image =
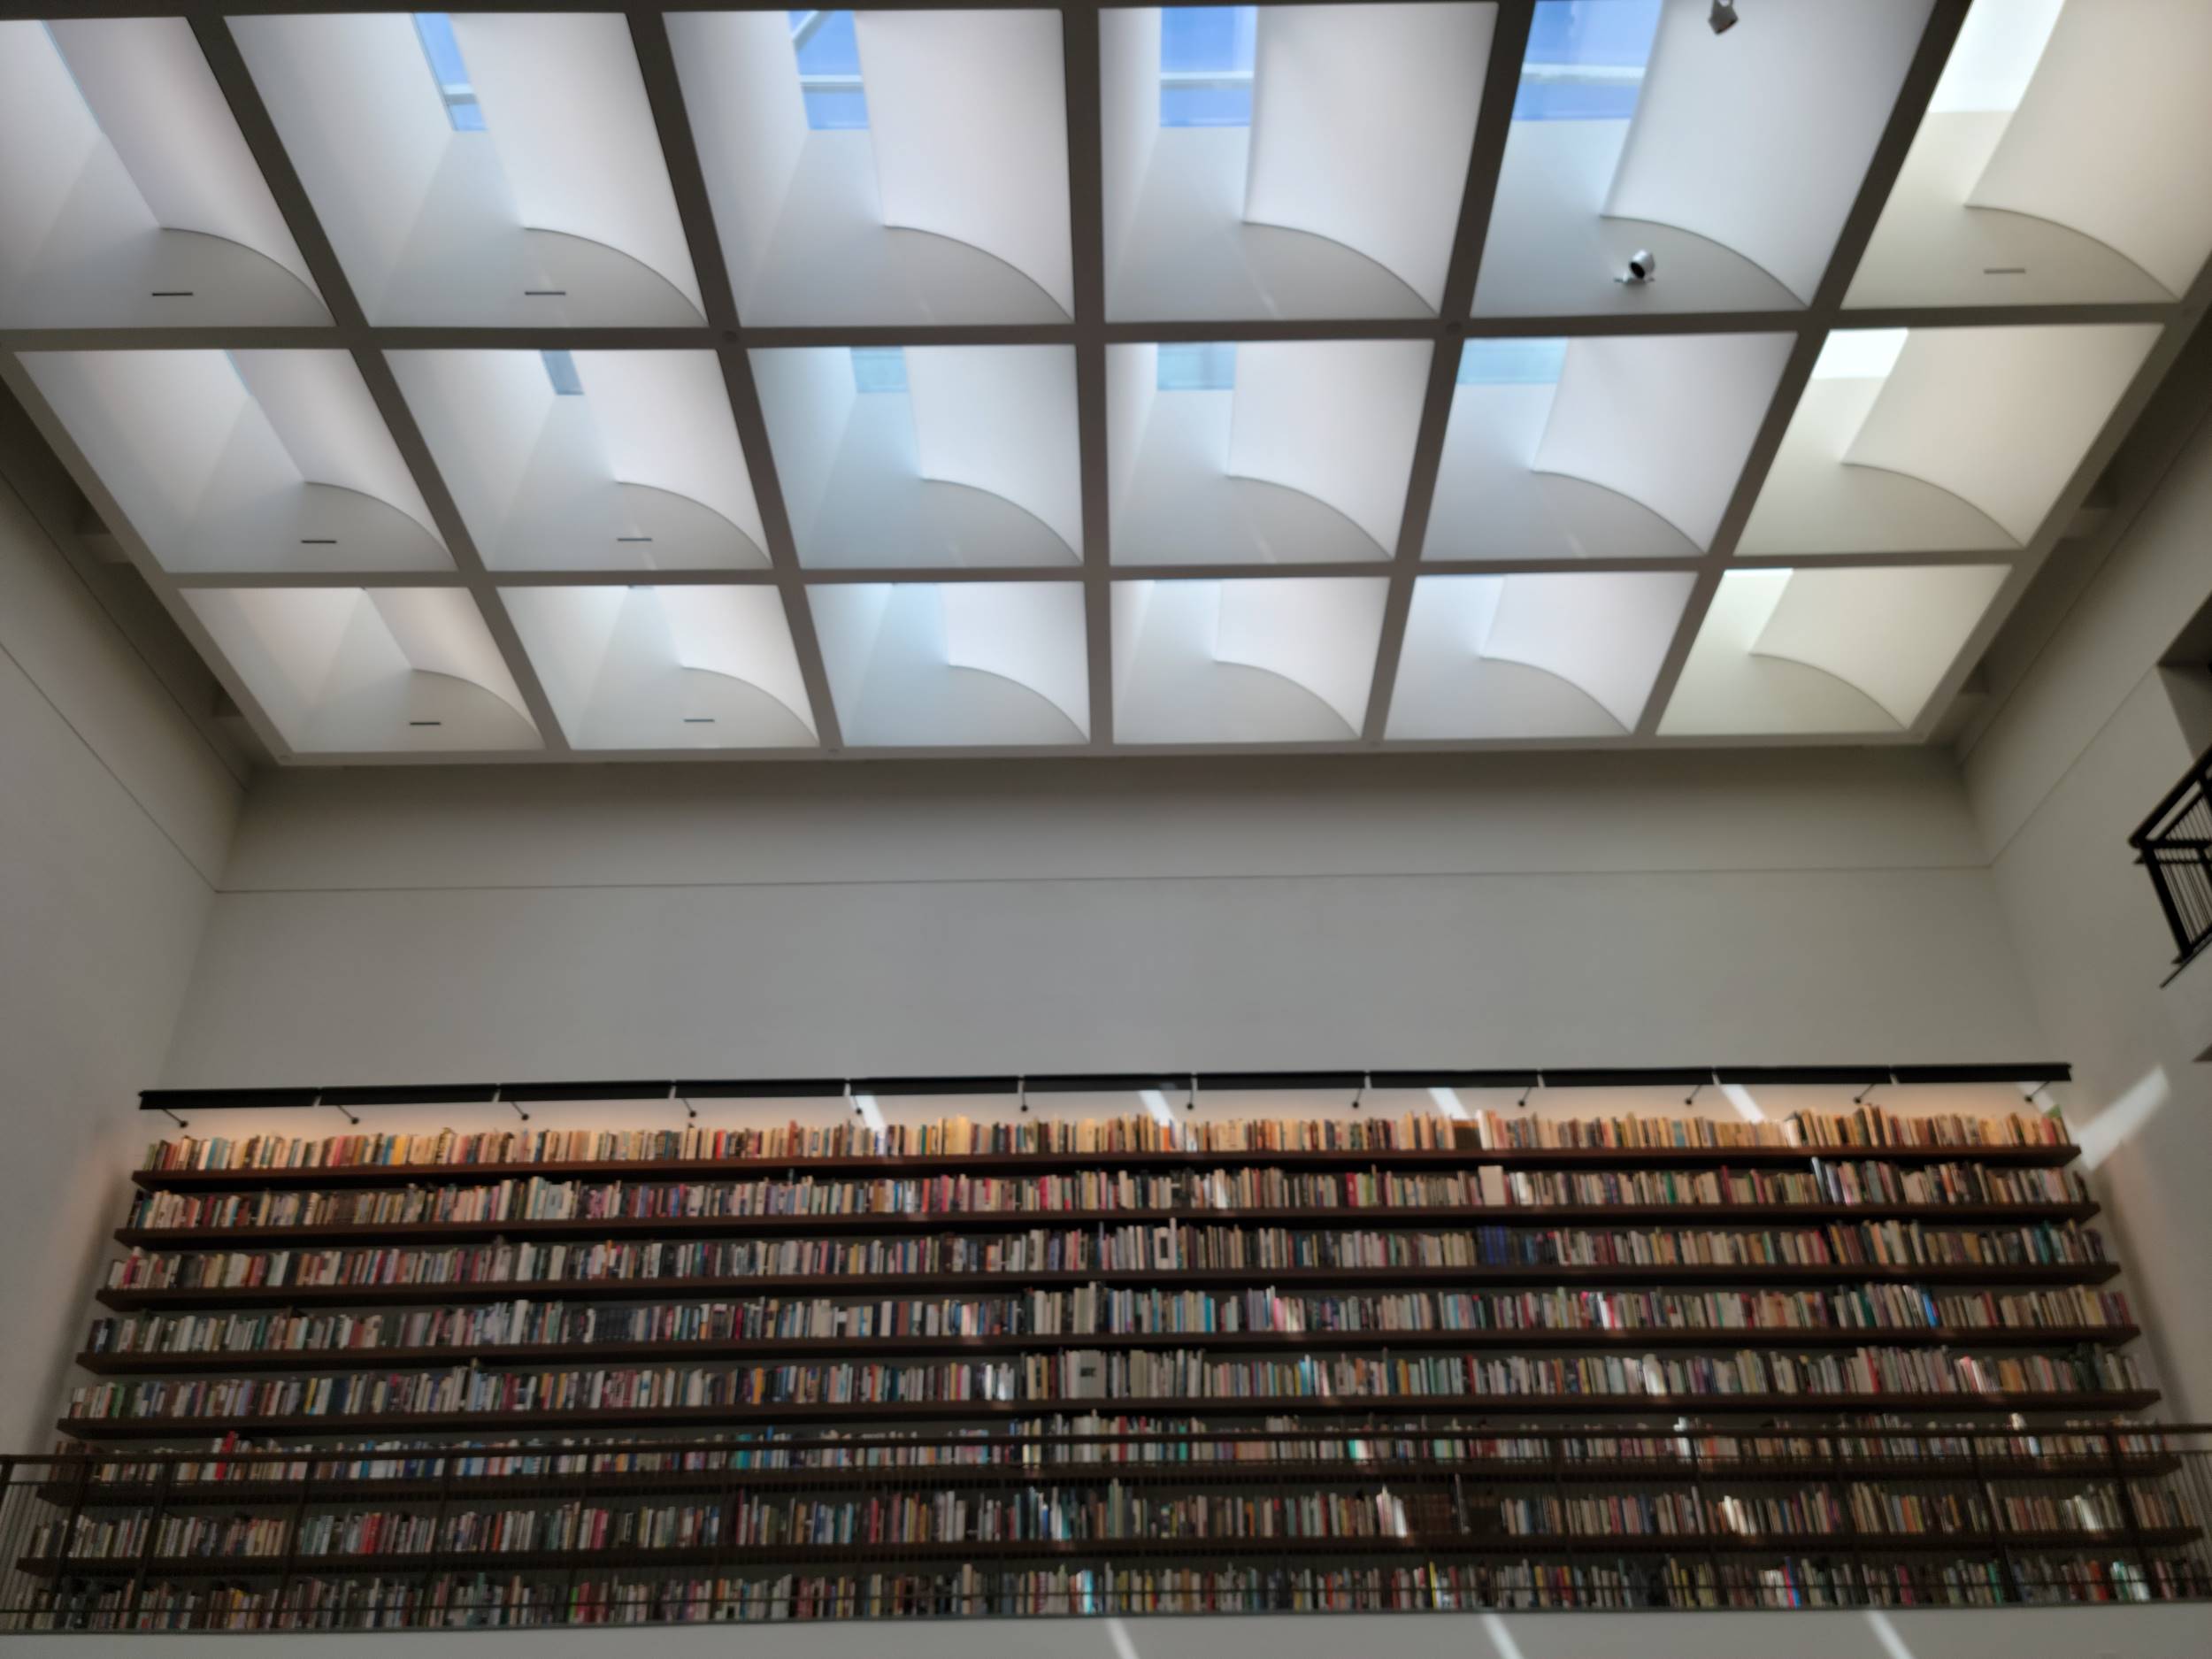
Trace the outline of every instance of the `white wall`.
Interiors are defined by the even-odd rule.
[[[1940,755],[1825,753],[1662,757],[1573,755],[1396,759],[1338,769],[1323,792],[1309,770],[1264,761],[624,770],[618,790],[596,770],[287,772],[256,792],[164,1080],[181,1086],[687,1074],[710,1076],[1201,1066],[1932,1061],[2024,1056],[2043,1048],[1962,796]]]
[[[8,1156],[0,1164],[0,1209],[17,1254],[0,1286],[0,1447],[25,1450],[46,1444],[67,1356],[82,1337],[78,1317],[144,1133],[133,1095],[159,1069],[235,819],[241,790],[188,719],[104,615],[19,495],[0,481],[0,1118],[8,1125]]]
[[[2212,1410],[2212,1324],[2200,1317],[2204,1267],[2212,1252],[2212,1071],[2195,1060],[2200,1048],[2170,1018],[2161,986],[2175,950],[2146,874],[2134,864],[2125,837],[2187,769],[2194,748],[2154,665],[2212,586],[2212,426],[2201,426],[2149,504],[2126,530],[2103,568],[1966,761],[1966,782],[2048,1048],[2078,1068],[2069,1110],[2079,1140],[2109,1149],[2095,1171],[2108,1209],[2101,1220],[2154,1315],[2152,1340],[2177,1417],[2200,1419]],[[2212,973],[2212,962],[2197,962],[2184,977]]]
[[[1782,1650],[1797,1659],[2202,1659],[2203,1608],[2188,1604],[2021,1609],[1669,1613],[1642,1617],[1616,1613],[1404,1616],[1290,1615],[1239,1617],[944,1621],[903,1619],[866,1623],[658,1628],[624,1638],[668,1659],[705,1659],[741,1652],[753,1659],[1767,1659]],[[262,1643],[227,1635],[160,1634],[148,1650],[169,1659],[226,1659],[263,1650],[363,1653],[396,1659],[598,1659],[610,1647],[603,1629],[378,1633],[373,1638],[286,1633]],[[12,1637],[10,1651],[30,1659],[81,1659],[86,1636]]]

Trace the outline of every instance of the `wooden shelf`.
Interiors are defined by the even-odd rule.
[[[1196,1348],[1217,1353],[1294,1353],[1409,1350],[1486,1351],[1909,1348],[2038,1348],[2124,1346],[2140,1333],[2131,1325],[2066,1327],[1924,1327],[1898,1331],[1834,1328],[1677,1329],[1578,1331],[1488,1329],[1382,1332],[1091,1333],[1062,1335],[897,1336],[583,1342],[181,1354],[84,1352],[75,1357],[81,1369],[101,1375],[169,1375],[380,1371],[472,1365],[490,1369],[552,1364],[759,1361],[864,1356],[1002,1356],[1087,1349],[1115,1351]]]
[[[2079,1414],[2143,1409],[2161,1398],[2154,1389],[2030,1394],[1690,1394],[1431,1395],[1061,1398],[1019,1401],[850,1402],[420,1413],[277,1417],[61,1418],[57,1427],[79,1441],[200,1440],[221,1434],[331,1437],[359,1433],[733,1426],[756,1424],[865,1422],[883,1427],[927,1422],[983,1422],[1110,1411],[1132,1416],[1188,1415],[1202,1418],[1443,1416],[1473,1419],[1486,1432],[1497,1432],[1499,1424],[1532,1417],[1767,1416],[1782,1419],[1915,1411],[1956,1417],[2022,1412]]]
[[[2021,1223],[2087,1220],[2099,1211],[2096,1203],[1878,1204],[1444,1206],[1332,1207],[956,1212],[932,1214],[595,1217],[248,1226],[121,1227],[112,1236],[126,1247],[174,1251],[229,1247],[395,1242],[412,1244],[496,1240],[746,1237],[1010,1232],[1053,1227],[1133,1225],[1340,1225],[1381,1232],[1450,1225],[1530,1227],[1585,1224],[1758,1225],[1900,1219],[1934,1223]]]
[[[611,1502],[743,1492],[826,1492],[922,1487],[1000,1491],[1017,1486],[1107,1485],[1222,1488],[1333,1486],[1449,1486],[1455,1479],[1471,1490],[1550,1488],[1562,1485],[1832,1485],[1872,1480],[2108,1480],[2120,1472],[2134,1479],[2177,1473],[2181,1461],[2171,1454],[2137,1454],[2114,1461],[2104,1456],[1763,1460],[1734,1466],[1712,1460],[1200,1460],[1143,1463],[1066,1462],[994,1465],[963,1464],[570,1473],[534,1476],[180,1482],[48,1479],[36,1489],[47,1502],[87,1509],[215,1507],[231,1509],[365,1502],[495,1502],[522,1503],[572,1501],[587,1485],[594,1499]]]
[[[523,1297],[655,1302],[691,1296],[762,1296],[796,1294],[822,1297],[972,1291],[986,1294],[1100,1284],[1180,1289],[1263,1286],[1279,1289],[1332,1287],[1476,1289],[1557,1286],[1691,1286],[1875,1283],[2000,1286],[2105,1283],[2119,1274],[2117,1263],[1905,1264],[1839,1263],[1824,1264],[1503,1266],[1430,1268],[1210,1268],[1178,1271],[1105,1269],[1059,1271],[763,1276],[363,1285],[102,1288],[97,1302],[119,1310],[484,1303]]]
[[[1921,1166],[1954,1162],[2016,1167],[2063,1167],[2079,1156],[2077,1146],[1907,1147],[1881,1146],[1621,1148],[1475,1148],[1386,1150],[931,1154],[895,1156],[705,1160],[607,1160],[527,1164],[384,1164],[236,1170],[138,1170],[131,1179],[144,1189],[190,1191],[487,1184],[504,1179],[740,1179],[782,1174],[910,1176],[930,1173],[1046,1173],[1104,1170],[1162,1171],[1275,1166],[1287,1170],[1446,1170],[1494,1165],[1508,1169],[1802,1168],[1816,1161],[1869,1161]]]
[[[403,1554],[80,1560],[32,1555],[18,1557],[17,1569],[32,1577],[180,1578],[357,1576],[438,1572],[517,1572],[703,1568],[727,1571],[772,1565],[893,1569],[908,1563],[1079,1560],[1101,1563],[1164,1557],[1219,1562],[1313,1555],[1345,1560],[1447,1557],[1512,1561],[1532,1555],[1714,1555],[1855,1556],[1863,1554],[1951,1553],[1986,1555],[2001,1548],[2131,1551],[2139,1547],[2177,1548],[2197,1541],[2201,1529],[2188,1526],[2106,1536],[2059,1532],[1745,1534],[1581,1534],[1436,1533],[1402,1537],[1134,1538],[1081,1540],[957,1541],[853,1545],[617,1547],[597,1549]]]

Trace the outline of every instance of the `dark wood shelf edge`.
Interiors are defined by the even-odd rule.
[[[1916,1327],[1896,1331],[1833,1327],[1685,1328],[1580,1332],[1494,1329],[1387,1332],[1096,1333],[1053,1336],[887,1336],[750,1340],[680,1340],[401,1348],[349,1348],[292,1352],[267,1350],[190,1354],[82,1352],[76,1356],[77,1366],[93,1374],[142,1376],[512,1367],[568,1362],[736,1361],[856,1356],[995,1356],[1090,1349],[1118,1351],[1194,1349],[1215,1352],[1459,1351],[1914,1348],[2119,1348],[2138,1339],[2139,1327],[2130,1325],[2058,1327]]]
[[[1905,1410],[1964,1416],[2018,1412],[2063,1413],[2144,1409],[2160,1399],[2159,1391],[2146,1389],[2033,1394],[1747,1394],[1600,1396],[1594,1394],[1210,1398],[1195,1396],[1021,1401],[869,1402],[784,1404],[274,1417],[59,1418],[56,1427],[80,1441],[136,1440],[204,1440],[219,1432],[323,1438],[353,1433],[465,1432],[865,1421],[880,1424],[1025,1419],[1111,1411],[1117,1415],[1188,1415],[1195,1417],[1454,1416],[1477,1419],[1485,1432],[1499,1432],[1497,1420],[1546,1416],[1622,1417],[1768,1415],[1778,1418],[1873,1415]]]
[[[819,1174],[957,1172],[1074,1172],[1088,1170],[1158,1170],[1279,1166],[1287,1169],[1463,1169],[1488,1164],[1517,1169],[1754,1167],[1793,1167],[1816,1159],[1924,1165],[1953,1162],[2023,1167],[2063,1167],[2079,1157],[2078,1147],[2068,1146],[1887,1146],[1507,1148],[1176,1151],[923,1154],[894,1156],[751,1158],[726,1160],[603,1160],[527,1164],[365,1164],[281,1168],[136,1170],[130,1179],[148,1190],[206,1190],[395,1185],[454,1185],[527,1178],[719,1176],[728,1178],[802,1171]]]

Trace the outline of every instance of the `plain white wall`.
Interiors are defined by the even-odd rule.
[[[1934,1061],[2030,1054],[2044,1047],[1956,780],[1936,754],[1724,754],[1389,758],[1315,772],[1265,761],[624,770],[619,790],[588,768],[280,773],[256,791],[165,1081],[179,1085],[683,1074],[713,1076],[1203,1066]]]
[[[740,1650],[750,1659],[1767,1659],[1785,1650],[1794,1659],[2202,1659],[2204,1609],[2198,1604],[1988,1610],[1816,1611],[1635,1614],[1471,1614],[1427,1617],[1302,1614],[1237,1617],[948,1621],[902,1619],[851,1623],[663,1628],[623,1636],[671,1659],[718,1658]],[[311,1653],[369,1651],[389,1659],[599,1659],[610,1647],[603,1628],[525,1632],[379,1632],[368,1640],[286,1632],[269,1640],[291,1651],[303,1639]],[[163,1633],[147,1649],[174,1659],[229,1659],[263,1646],[232,1636]],[[77,1659],[88,1650],[85,1636],[16,1636],[10,1649],[35,1659]]]
[[[87,590],[19,496],[0,481],[0,1110],[8,1125],[8,1156],[0,1163],[0,1202],[17,1258],[0,1281],[0,1444],[15,1450],[42,1446],[86,1293],[123,1202],[123,1171],[134,1162],[144,1124],[131,1108],[134,1092],[158,1071],[235,821],[241,789]]]
[[[2188,767],[2194,748],[2154,665],[2212,586],[2212,423],[2203,426],[1967,760],[1966,786],[1992,857],[1998,892],[2050,1047],[2077,1066],[2072,1117],[2078,1138],[2099,1148],[2105,1226],[2160,1319],[2150,1338],[2177,1417],[2200,1419],[2212,1409],[2212,1325],[2200,1317],[2205,1263],[2212,1257],[2212,1213],[2203,1201],[2212,1173],[2212,1075],[2166,1006],[2193,976],[2212,973],[2212,962],[2194,962],[2171,992],[2161,992],[2175,949],[2146,875],[2125,839]]]

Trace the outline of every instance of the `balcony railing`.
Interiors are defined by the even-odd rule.
[[[1685,1423],[1643,1430],[1372,1426],[1142,1433],[804,1439],[0,1457],[0,1629],[300,1631],[849,1618],[1222,1612],[2027,1605],[2212,1598],[2204,1520],[2212,1509],[2212,1429],[2113,1424],[2008,1430],[1774,1425],[1747,1433]]]
[[[2177,946],[2177,972],[2212,941],[2212,750],[2198,758],[2188,772],[2128,839],[2138,859],[2147,870]]]

